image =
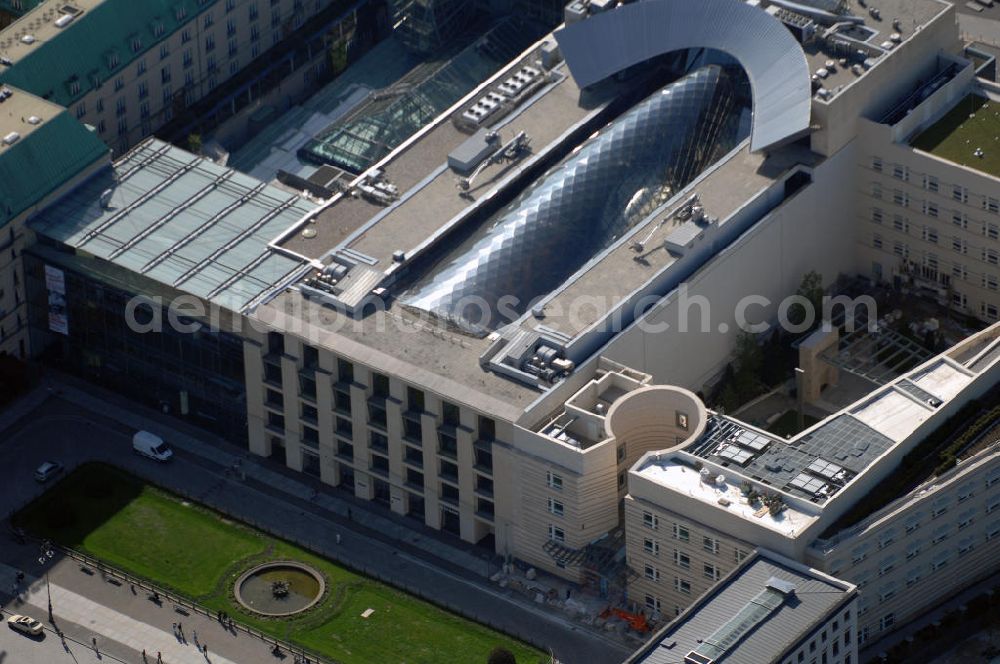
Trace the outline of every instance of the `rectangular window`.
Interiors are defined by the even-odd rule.
[[[703,549],[716,555],[719,551],[719,542],[715,538],[704,536],[703,539]]]
[[[562,490],[563,486],[563,479],[561,476],[554,473],[550,471],[547,471],[546,479],[548,487],[554,489],[558,490]]]
[[[661,604],[659,598],[647,594],[645,597],[645,605],[647,609],[651,612],[659,612],[661,609]]]
[[[690,534],[688,528],[685,526],[674,523],[673,526],[673,537],[678,540],[687,542],[690,538]]]
[[[564,504],[550,497],[548,500],[548,511],[552,514],[560,517],[564,516]]]
[[[659,552],[659,542],[660,541],[648,538],[644,538],[644,551],[648,554],[652,555],[657,556]]]
[[[703,564],[703,576],[706,578],[717,581],[720,577],[720,573],[719,568],[712,564]]]
[[[674,564],[682,568],[686,569],[690,568],[690,556],[680,551],[675,549],[674,552]]]
[[[565,534],[562,529],[550,524],[548,527],[549,539],[553,541],[561,543],[565,542]]]
[[[963,203],[966,203],[968,199],[968,193],[965,188],[961,186],[955,185],[952,192],[952,198]]]
[[[903,218],[898,215],[894,215],[893,220],[893,228],[897,231],[904,233],[908,233],[909,229],[909,225],[907,221]]]
[[[923,185],[926,190],[933,192],[937,192],[939,189],[938,179],[935,176],[925,175],[923,179]]]
[[[646,564],[644,570],[644,574],[645,578],[654,581],[659,581],[660,575],[659,569],[651,565]]]
[[[983,201],[983,209],[991,213],[995,214],[1000,213],[1000,200],[992,197],[985,197]]]
[[[872,169],[877,172],[883,172],[883,163],[881,157],[872,157]]]
[[[908,167],[899,164],[895,164],[893,168],[893,177],[900,180],[904,181],[908,181],[909,177],[909,171]]]
[[[658,529],[658,517],[650,512],[643,512],[643,523],[645,527],[655,530]]]
[[[925,201],[924,206],[924,214],[934,218],[938,218],[939,214],[939,209],[937,203],[930,201]]]
[[[899,190],[893,190],[893,202],[897,205],[904,207],[907,207],[909,202],[908,194],[906,192]]]
[[[691,587],[690,582],[679,578],[680,577],[675,577],[674,582],[675,580],[674,586],[676,591],[686,595],[690,595],[691,591]]]
[[[884,212],[880,208],[874,207],[871,212],[871,220],[875,223],[879,224],[883,223],[884,217]]]

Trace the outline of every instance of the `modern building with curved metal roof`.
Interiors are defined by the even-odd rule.
[[[484,225],[479,232],[458,248],[404,296],[403,303],[438,315],[470,331],[483,333],[504,323],[497,314],[500,303],[506,301],[512,312],[523,313],[532,300],[551,291],[582,265],[648,215],[746,137],[740,121],[746,106],[738,103],[735,79],[743,78],[738,69],[709,64],[659,90],[597,134]]]
[[[721,51],[735,58],[747,73],[753,93],[753,121],[750,149],[759,151],[802,134],[810,128],[811,84],[805,53],[786,27],[767,12],[738,0],[643,0],[580,21],[555,32],[560,49],[574,78],[581,87],[589,86],[627,68],[669,52],[693,48],[708,48]]]

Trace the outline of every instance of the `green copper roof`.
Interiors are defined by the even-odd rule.
[[[118,75],[132,62],[156,46],[170,34],[213,5],[203,0],[105,0],[98,5],[84,12],[65,28],[46,41],[40,43],[28,54],[16,61],[12,67],[0,69],[0,82],[15,86],[64,106],[69,106],[82,97],[91,89]]]
[[[108,148],[95,134],[84,127],[66,112],[62,111],[35,128],[32,132],[11,146],[0,149],[0,228],[26,209],[35,204],[99,159],[108,158]]]

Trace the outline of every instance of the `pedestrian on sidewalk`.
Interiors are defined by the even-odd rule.
[[[336,533],[335,538],[336,544],[339,545],[341,544],[341,535],[338,533]]]
[[[193,641],[196,645],[197,647],[198,643],[198,639],[197,630],[193,630]]]
[[[141,655],[143,664],[146,664],[147,660],[147,657],[145,649],[143,649]]]
[[[162,656],[160,651],[158,651],[157,654],[157,664],[162,664]]]

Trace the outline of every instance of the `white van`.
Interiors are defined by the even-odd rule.
[[[150,432],[144,430],[140,430],[133,435],[133,449],[136,453],[158,461],[164,462],[170,460],[173,455],[172,449],[158,436]]]

